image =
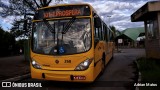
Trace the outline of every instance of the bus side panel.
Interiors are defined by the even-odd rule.
[[[94,75],[95,79],[99,74],[101,72],[102,66],[102,58],[104,51],[105,47],[104,49],[105,45],[104,47],[104,42],[103,41],[99,41],[99,42],[96,46],[94,52],[94,58],[95,62],[94,60],[95,64]]]
[[[109,61],[112,57],[113,49],[113,42],[109,42]]]
[[[108,50],[109,52],[108,46],[108,42],[105,42],[105,53],[106,57],[105,55],[106,60],[105,58],[105,64],[107,64],[109,60]]]

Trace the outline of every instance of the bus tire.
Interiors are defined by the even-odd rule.
[[[114,57],[114,50],[112,50],[112,54],[111,61]]]
[[[102,59],[102,63],[101,70],[101,74],[103,74],[105,69],[105,55],[103,53]]]

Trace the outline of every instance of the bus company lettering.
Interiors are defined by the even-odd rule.
[[[81,10],[77,9],[72,9],[74,10],[67,10],[59,11],[47,12],[43,14],[43,17],[46,18],[53,17],[66,16],[70,16],[81,15]]]

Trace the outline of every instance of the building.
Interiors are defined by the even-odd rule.
[[[145,38],[146,36],[145,42],[146,52],[146,56],[149,58],[153,58],[160,59],[160,1],[151,1],[153,2],[148,2],[144,5],[131,15],[131,21],[134,22],[141,22],[139,21],[143,22],[142,21],[144,22],[145,30]]]
[[[123,42],[120,44],[119,42],[119,46],[124,47],[130,47],[128,48],[133,47],[141,47],[139,46],[144,47],[144,41],[143,43],[144,39],[141,39],[137,40],[138,37],[146,35],[145,34],[144,27],[138,27],[136,28],[128,28],[124,30],[120,33],[120,31],[117,35],[116,33],[117,36],[115,40],[116,40],[117,43],[118,41],[118,39],[122,39]]]

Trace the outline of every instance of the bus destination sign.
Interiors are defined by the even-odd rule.
[[[62,11],[58,10],[60,11],[55,11],[47,12],[43,13],[43,17],[46,18],[54,17],[58,17],[71,16],[82,15],[82,11],[79,9],[74,9],[70,10],[60,10]]]
[[[88,5],[70,5],[68,6],[64,6],[52,7],[38,10],[37,14],[35,15],[36,19],[41,19],[46,18],[44,19],[50,18],[65,17],[81,16],[89,16],[90,14],[90,10]]]

